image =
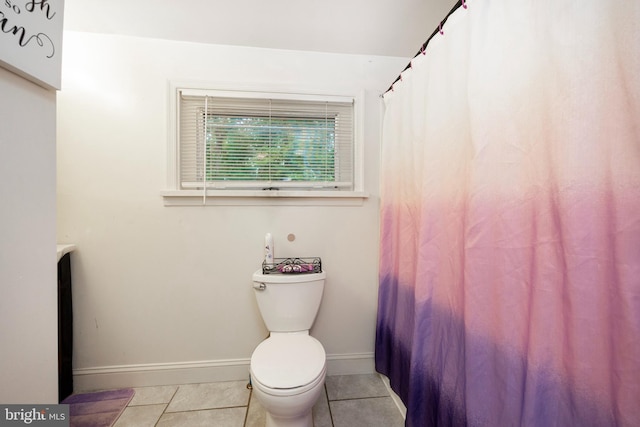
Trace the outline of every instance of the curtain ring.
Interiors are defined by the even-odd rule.
[[[465,0],[461,0],[461,4],[463,7],[463,8],[467,9],[466,1]]]

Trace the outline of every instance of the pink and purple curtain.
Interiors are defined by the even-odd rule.
[[[376,346],[376,369],[388,377],[407,407],[407,426],[571,427],[576,426],[640,426],[640,2],[619,0],[541,1],[475,0],[456,10],[428,46],[385,97],[381,178],[381,240],[379,301]]]

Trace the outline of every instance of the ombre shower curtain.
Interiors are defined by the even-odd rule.
[[[408,427],[437,426],[541,427],[640,426],[640,2],[633,0],[557,0],[553,1],[471,0],[456,10],[384,98],[385,108],[381,170],[381,235],[379,301],[376,342],[376,369],[390,378],[391,385],[406,404]]]

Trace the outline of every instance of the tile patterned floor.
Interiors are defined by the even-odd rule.
[[[206,426],[227,427],[263,427],[265,423],[265,410],[246,387],[246,381],[227,382],[136,388],[135,396],[113,427],[173,427],[177,426],[192,427]],[[362,375],[328,376],[325,382],[325,391],[313,408],[314,427],[404,427],[403,417],[393,401],[380,377],[376,374]]]

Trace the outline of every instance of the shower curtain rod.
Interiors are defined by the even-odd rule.
[[[462,6],[466,9],[467,7],[465,0],[458,0],[454,6],[440,23],[439,25],[429,37],[422,45],[420,50],[415,54],[413,58],[417,57],[421,54],[426,54],[426,48],[429,43],[434,36],[439,33],[443,33],[442,29],[450,15],[454,13],[458,8]],[[392,90],[395,83],[401,80],[401,74],[408,69],[411,68],[411,60],[407,65],[389,87],[381,96],[382,97],[387,93]]]

